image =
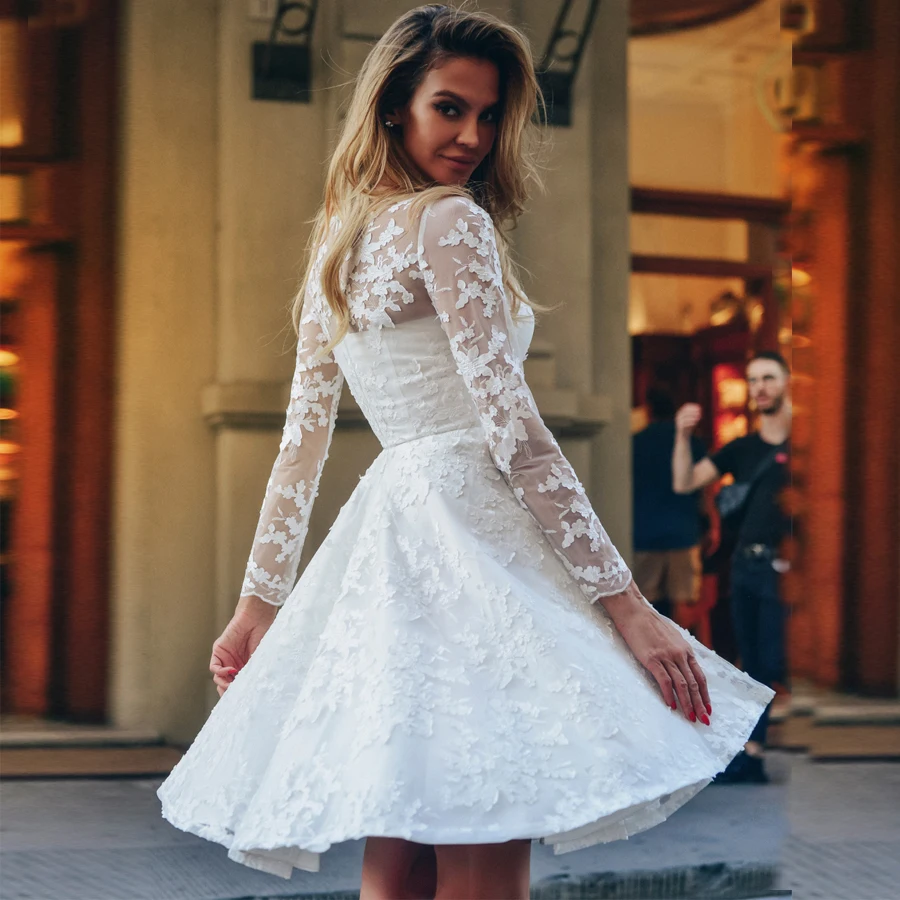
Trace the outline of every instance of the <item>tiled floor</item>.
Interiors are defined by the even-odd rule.
[[[791,832],[783,850],[781,886],[792,889],[796,900],[892,900],[900,894],[900,763],[816,763],[800,757],[793,762],[787,808]]]
[[[155,792],[159,779],[113,780],[10,781],[2,783],[2,827],[0,895],[4,900],[222,900],[228,898],[318,897],[350,898],[358,888],[363,842],[341,844],[324,855],[320,874],[296,873],[290,882],[271,877],[229,861],[222,847],[179,832],[161,818]],[[535,843],[532,858],[532,880],[540,900],[588,900],[607,888],[620,891],[605,896],[624,897],[621,887],[646,885],[658,899],[667,886],[692,883],[756,885],[762,894],[772,882],[786,831],[784,783],[761,787],[709,787],[661,826],[627,840],[554,857],[549,848]]]
[[[713,873],[705,883],[733,892],[693,896],[736,896],[736,874],[745,873],[743,898],[756,883],[765,898],[767,885],[759,880],[781,863],[780,891],[792,890],[795,900],[889,900],[900,892],[900,765],[893,763],[817,763],[800,756],[778,755],[770,761],[776,782],[765,787],[711,786],[664,824],[630,840],[555,857],[545,847],[535,844],[531,866],[536,897],[572,900],[600,897],[630,898],[642,883],[654,898],[692,896],[684,887],[697,872]],[[328,851],[320,874],[297,873],[289,883],[229,862],[222,847],[177,831],[160,818],[155,791],[159,779],[111,780],[12,781],[3,783],[0,825],[0,897],[4,900],[222,900],[226,898],[327,897],[349,900],[358,886],[362,842],[349,842]],[[668,884],[681,886],[672,894],[659,893]]]

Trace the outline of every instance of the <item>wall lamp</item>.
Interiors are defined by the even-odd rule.
[[[279,1],[267,42],[253,42],[251,63],[252,99],[301,103],[309,103],[311,99],[311,37],[318,8],[318,0],[299,0],[295,2]],[[280,37],[290,38],[290,42],[278,43]]]
[[[538,67],[537,77],[546,101],[546,124],[557,126],[571,126],[572,90],[587,39],[590,33],[600,0],[589,0],[581,5],[586,6],[581,22],[567,26],[574,0],[563,0],[558,13],[543,57]]]

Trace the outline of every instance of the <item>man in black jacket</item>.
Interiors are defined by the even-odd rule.
[[[791,430],[790,373],[785,359],[778,353],[767,351],[756,354],[746,367],[749,396],[759,413],[759,431],[733,440],[711,456],[693,463],[690,437],[702,414],[698,404],[686,404],[676,414],[676,438],[672,457],[673,487],[676,493],[690,493],[730,474],[736,483],[749,485],[749,492],[741,508],[736,545],[731,567],[731,608],[735,634],[744,669],[757,680],[769,686],[786,681],[786,609],[780,597],[779,576],[788,566],[779,556],[779,548],[790,531],[790,518],[782,509],[781,496],[789,481],[790,434]],[[765,710],[744,750],[716,781],[767,781],[762,759],[770,709]]]

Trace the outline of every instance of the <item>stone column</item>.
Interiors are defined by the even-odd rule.
[[[216,229],[216,2],[152,2],[123,1],[119,240],[118,244],[117,367],[111,616],[110,719],[122,727],[154,727],[173,739],[189,738],[204,709],[202,690],[184,690],[202,683],[209,654],[215,529],[214,438],[199,413],[199,393],[215,373]]]
[[[609,421],[593,438],[591,474],[592,500],[609,534],[626,559],[630,559],[632,540],[632,492],[630,418],[631,400],[631,354],[627,322],[630,261],[627,90],[628,0],[608,0],[600,4],[589,48],[585,86],[591,93],[592,136],[589,146],[590,157],[591,241],[589,250],[592,267],[590,333],[592,337],[593,390],[605,396],[609,404]]]

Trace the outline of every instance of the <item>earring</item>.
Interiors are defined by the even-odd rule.
[[[394,127],[395,123],[387,119],[383,121],[386,128],[390,129]]]

